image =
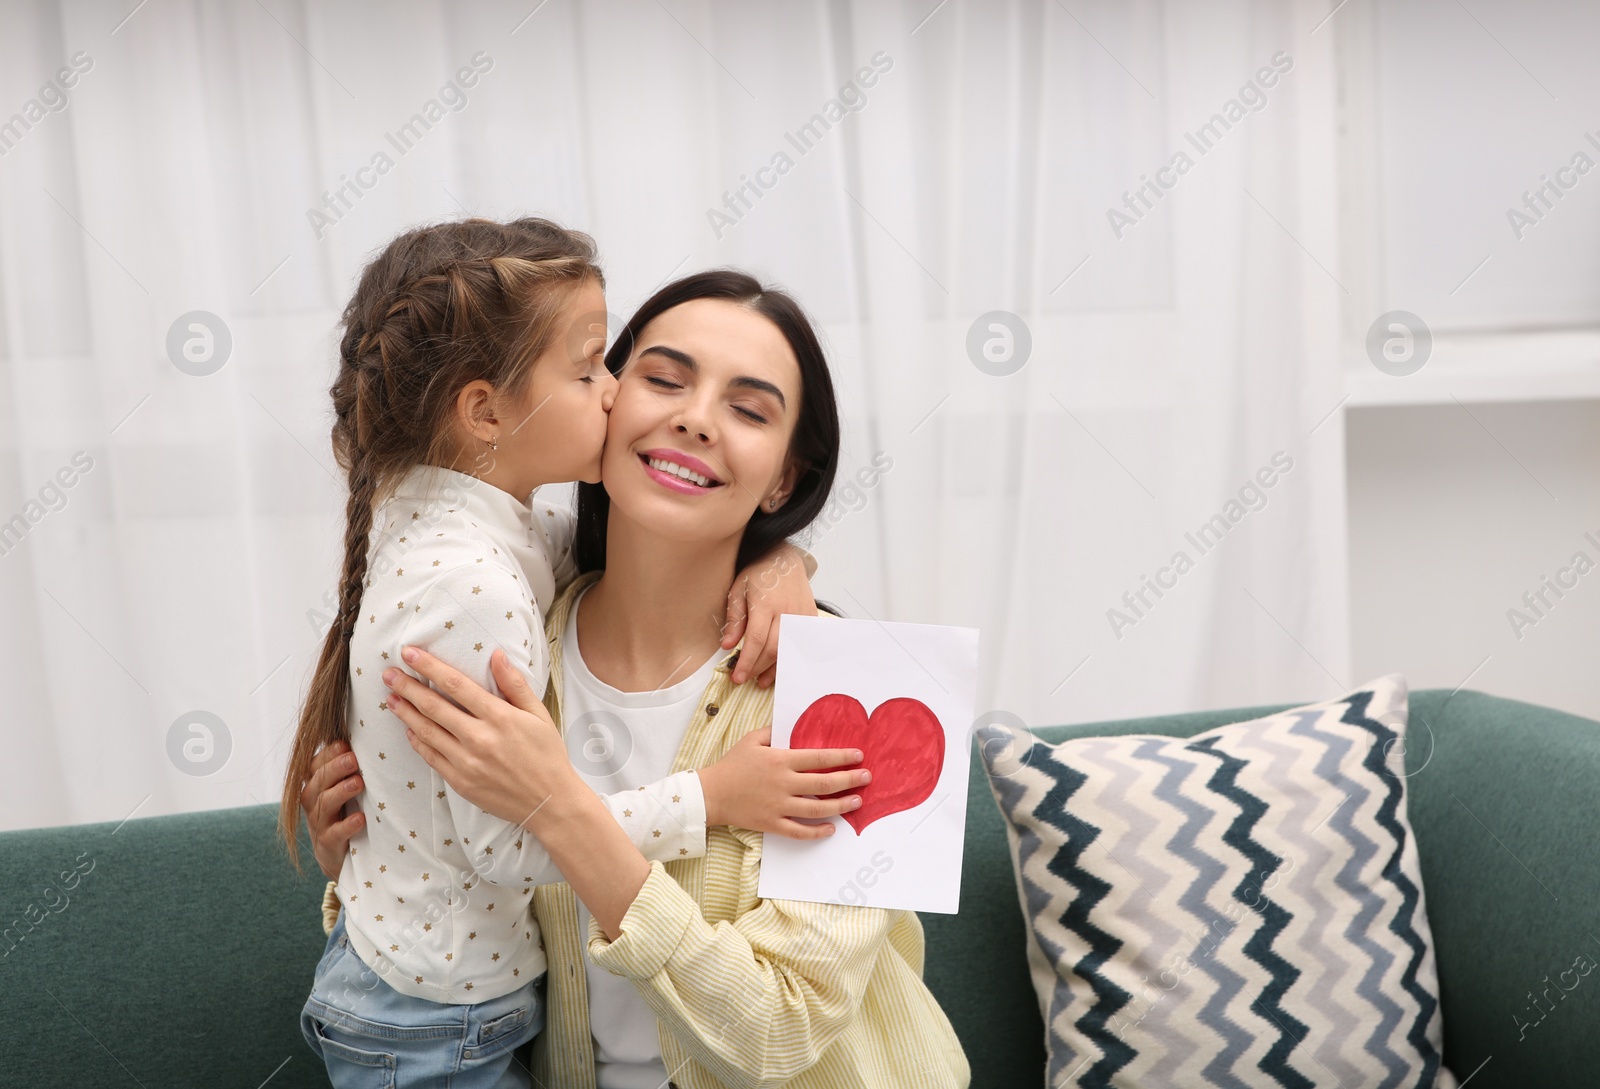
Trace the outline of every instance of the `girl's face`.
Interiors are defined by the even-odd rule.
[[[617,518],[619,513],[668,538],[685,541],[739,539],[757,507],[769,512],[787,500],[799,471],[787,454],[800,410],[801,382],[798,362],[778,327],[757,311],[726,300],[698,298],[661,314],[642,329],[623,369],[610,419],[601,472]]]
[[[574,291],[557,325],[552,344],[534,361],[524,397],[500,414],[505,421],[498,438],[499,450],[492,455],[498,463],[512,468],[519,481],[512,492],[524,498],[535,487],[550,483],[600,480],[601,454],[606,441],[608,413],[618,384],[602,361],[606,346],[605,299],[599,284],[590,280]]]

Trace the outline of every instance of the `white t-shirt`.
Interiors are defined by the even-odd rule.
[[[576,636],[581,593],[572,605],[563,634],[561,692],[564,737],[574,766],[598,794],[622,793],[667,778],[699,702],[711,681],[716,663],[729,652],[719,649],[690,675],[663,688],[642,692],[623,692],[594,677],[582,659]],[[597,1089],[660,1089],[668,1080],[660,1049],[657,1018],[628,979],[613,975],[586,958],[585,963]],[[703,842],[705,814],[703,794],[696,799],[698,832]],[[579,901],[578,933],[587,933],[590,913]],[[686,831],[673,828],[670,816],[659,828],[662,838]],[[685,856],[695,853],[686,847],[679,852]]]
[[[353,837],[336,885],[352,946],[367,965],[401,993],[441,1003],[473,1004],[503,995],[535,980],[547,967],[540,932],[531,910],[533,886],[565,880],[540,843],[517,824],[502,820],[467,802],[431,769],[405,738],[405,724],[390,711],[382,673],[390,666],[418,675],[399,658],[404,644],[421,646],[492,693],[498,691],[488,661],[498,646],[541,695],[546,687],[549,654],[542,618],[556,591],[553,567],[570,569],[571,523],[471,476],[441,467],[419,466],[409,472],[375,514],[361,608],[350,642],[349,738],[366,786],[358,800],[367,822]],[[696,773],[686,772],[603,801],[647,858],[664,860],[704,854],[704,803]]]

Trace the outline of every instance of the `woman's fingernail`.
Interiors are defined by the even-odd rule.
[[[859,762],[864,758],[864,754],[862,750],[857,749],[853,750],[855,762]]]
[[[862,800],[859,796],[855,796],[850,799],[851,805],[848,807],[852,810],[859,808],[862,804]]]
[[[341,759],[340,765],[341,769],[346,771],[350,771],[354,770],[356,763],[355,759],[352,754]]]
[[[402,649],[401,655],[403,659],[409,663],[416,661],[419,653],[415,647],[407,646]]]
[[[872,782],[872,776],[870,771],[862,770],[860,777],[861,784],[866,784]]]
[[[392,687],[395,683],[398,676],[398,670],[391,668],[385,670],[382,675],[382,679],[385,684]]]

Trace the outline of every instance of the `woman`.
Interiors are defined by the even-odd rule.
[[[558,600],[547,621],[552,666],[546,710],[499,653],[493,664],[503,701],[413,647],[404,657],[438,692],[394,669],[384,677],[416,750],[457,790],[490,813],[521,823],[543,842],[569,884],[546,886],[534,895],[550,965],[547,1031],[535,1042],[533,1075],[544,1085],[610,1087],[671,1081],[682,1089],[736,1086],[966,1086],[971,1073],[952,1028],[920,979],[924,939],[915,913],[758,898],[762,833],[724,826],[708,831],[704,858],[646,862],[568,758],[569,747],[550,726],[654,697],[661,680],[703,660],[691,698],[647,708],[627,775],[709,767],[742,738],[770,726],[772,690],[731,684],[732,656],[719,652],[726,596],[738,566],[810,523],[825,503],[838,457],[838,416],[823,354],[805,317],[791,299],[739,273],[720,271],[689,277],[661,289],[628,323],[606,359],[619,384],[609,422],[601,486],[584,486],[579,505],[580,562],[586,571]]]

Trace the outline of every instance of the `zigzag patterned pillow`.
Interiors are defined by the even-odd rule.
[[[1077,739],[1053,746],[1000,726],[977,731],[992,788],[1004,816],[1028,932],[1028,956],[1046,1027],[1048,1086],[1229,1086],[1453,1089],[1457,1081],[1443,1065],[1438,986],[1416,849],[1407,818],[1403,759],[1408,689],[1394,674],[1342,698],[1183,738],[1138,735]]]

